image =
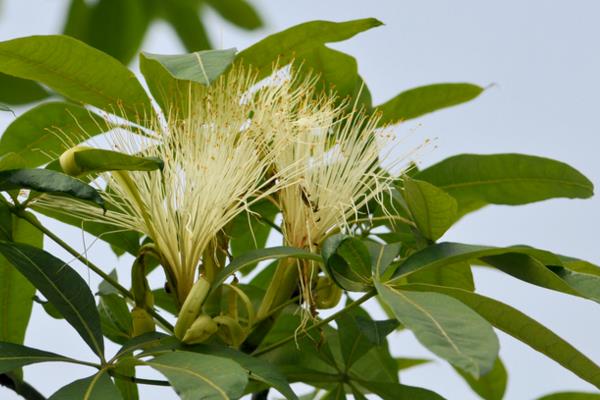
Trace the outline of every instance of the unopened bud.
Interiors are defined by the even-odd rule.
[[[202,343],[205,341],[218,331],[218,326],[209,315],[200,315],[187,330],[184,335],[182,341],[187,344],[197,344]]]

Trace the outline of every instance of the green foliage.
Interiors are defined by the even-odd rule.
[[[153,243],[153,229],[162,229],[162,219],[139,231],[121,230],[107,223],[36,206],[38,196],[48,193],[94,202],[111,218],[121,207],[146,220],[152,207],[172,207],[177,221],[187,212],[178,201],[164,203],[158,186],[156,201],[135,205],[107,204],[90,183],[99,172],[148,170],[161,175],[164,161],[107,149],[72,147],[111,129],[105,120],[119,118],[119,127],[155,140],[157,130],[188,122],[196,88],[210,85],[237,64],[250,65],[261,79],[291,63],[303,77],[314,72],[316,89],[336,93],[340,114],[332,123],[344,125],[354,105],[367,113],[381,113],[380,124],[396,123],[469,101],[480,95],[483,87],[466,83],[440,83],[407,90],[373,109],[369,90],[359,73],[354,57],[326,46],[380,25],[375,18],[343,22],[311,21],[276,33],[242,51],[212,49],[200,15],[208,6],[239,27],[252,30],[263,25],[260,17],[247,0],[97,1],[72,0],[63,36],[35,36],[0,42],[0,110],[49,97],[46,87],[68,100],[43,103],[17,116],[0,139],[0,242],[0,372],[18,376],[21,366],[56,360],[97,368],[96,374],[69,384],[52,395],[51,400],[108,399],[138,400],[138,383],[172,386],[182,399],[238,398],[249,393],[262,397],[272,387],[291,400],[298,399],[289,382],[304,382],[329,399],[378,397],[384,399],[436,400],[443,398],[432,391],[400,384],[398,372],[430,361],[391,356],[387,337],[397,329],[408,329],[432,352],[452,365],[478,395],[487,400],[501,400],[504,395],[509,374],[498,357],[499,343],[493,328],[504,331],[600,388],[600,367],[556,334],[516,309],[476,293],[471,265],[485,265],[530,284],[600,302],[600,268],[587,262],[522,245],[503,247],[437,242],[463,215],[490,204],[518,205],[555,198],[588,198],[594,193],[591,181],[563,162],[523,154],[457,155],[393,181],[393,185],[367,204],[330,212],[352,214],[344,224],[339,219],[318,241],[306,234],[298,248],[289,244],[285,210],[276,191],[230,218],[203,253],[201,264],[193,266],[210,286],[210,294],[198,303],[188,329],[206,333],[208,325],[216,332],[202,344],[186,345],[173,336],[173,326],[157,311],[156,306],[175,316],[186,313],[185,299],[177,297],[178,281],[169,275],[164,288],[147,287],[146,275],[153,266],[179,262],[183,252],[168,241]],[[154,264],[136,270],[132,291],[120,286],[116,273],[107,275],[42,225],[27,208],[68,223],[110,243],[119,255],[128,252],[138,260],[152,259]],[[73,326],[98,357],[98,364],[22,346],[36,289],[44,296],[43,307]],[[168,20],[191,53],[182,55],[140,54],[140,65],[150,96],[124,64],[132,60],[153,20]],[[95,298],[87,284],[73,268],[42,249],[42,231],[105,279]],[[325,318],[319,309],[322,281],[327,281],[337,303],[341,292],[364,292],[358,301],[343,293],[346,301]],[[375,321],[360,305],[374,297],[391,319]],[[143,366],[157,369],[167,380],[141,380],[136,375]],[[582,393],[558,393],[541,399],[593,399],[598,395]],[[104,356],[104,337],[123,346],[111,359]],[[138,333],[135,328],[140,314],[160,332]],[[283,235],[285,246],[264,248],[270,234]],[[319,199],[302,196],[297,201],[316,213]],[[25,201],[19,195],[20,188],[35,191]],[[177,243],[195,249],[198,243]],[[208,276],[208,266],[220,265]],[[89,107],[108,113],[102,117]],[[271,178],[269,168],[260,179]]]
[[[419,117],[425,114],[470,101],[480,95],[484,89],[476,85],[465,83],[447,83],[424,86],[408,90],[399,94],[383,104],[376,107],[382,114],[382,123],[394,123]]]
[[[0,253],[43,294],[78,332],[94,352],[102,357],[104,350],[104,344],[98,314],[92,294],[84,280],[70,267],[62,261],[40,249],[29,245],[2,241],[0,245]]]
[[[10,191],[22,189],[30,189],[42,193],[51,193],[56,195],[60,195],[74,197],[83,200],[92,202],[103,208],[105,207],[104,200],[94,188],[84,182],[61,173],[54,171],[42,169],[15,169],[11,170],[0,171],[0,191]]]
[[[133,73],[113,58],[81,42],[66,36],[33,36],[0,42],[0,72],[22,78],[35,80],[48,86],[63,96],[80,103],[92,105],[104,110],[123,116],[133,121],[137,121],[153,113],[148,97]]]
[[[593,184],[578,171],[564,163],[546,158],[519,154],[506,154],[484,155],[465,154],[451,157],[416,174],[415,178],[429,182],[447,192],[457,200],[459,215],[463,215],[489,204],[520,205],[553,198],[590,198],[593,194]]]
[[[12,165],[13,168],[23,167],[28,168],[38,167],[55,159],[65,150],[64,142],[76,144],[91,137],[104,132],[102,127],[106,125],[103,119],[78,105],[62,102],[48,102],[35,107],[22,114],[8,126],[0,139],[0,154],[5,155],[11,153],[18,156],[19,165]]]
[[[396,317],[405,327],[411,329],[420,342],[434,353],[469,373],[476,378],[487,373],[492,369],[499,350],[498,340],[491,326],[475,312],[460,302],[446,296],[435,293],[420,293],[405,291],[376,283],[377,290],[384,303],[389,306]],[[470,327],[466,331],[465,326]]]

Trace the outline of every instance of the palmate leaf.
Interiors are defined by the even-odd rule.
[[[452,225],[457,220],[457,203],[455,199],[442,190],[426,182],[413,179],[408,176],[403,176],[404,197],[409,210],[420,232],[427,238],[434,241],[438,240]]]
[[[94,352],[103,358],[104,346],[99,317],[94,298],[85,281],[70,266],[48,253],[38,248],[24,244],[0,241],[0,253],[32,283],[54,306],[77,331]]]
[[[402,287],[403,290],[411,290],[441,293],[453,297],[471,308],[497,328],[512,336],[552,359],[584,380],[600,388],[600,367],[583,354],[543,325],[512,307],[490,298],[461,289],[444,287],[432,285],[407,285]]]
[[[19,344],[23,342],[31,313],[34,295],[36,290],[29,280],[5,258],[0,254],[0,340]],[[40,249],[43,244],[43,234],[23,219],[12,216],[6,205],[3,202],[0,206],[0,226],[2,230],[2,240],[29,244]],[[32,218],[36,217],[30,214]]]
[[[6,74],[0,73],[0,87],[2,87],[2,91],[0,91],[0,102],[10,105],[21,105],[45,99],[49,96],[48,92],[37,83],[29,80],[17,78]]]
[[[408,277],[410,283],[422,283],[443,284],[449,286],[462,287],[451,282],[447,284],[433,280],[419,280],[420,276],[428,277],[427,271],[441,271],[453,269],[457,264],[477,259],[506,273],[516,278],[538,286],[564,293],[594,300],[600,302],[600,278],[595,276],[571,271],[562,266],[561,258],[549,252],[525,246],[513,246],[502,248],[446,242],[432,245],[408,257],[397,269],[392,280],[397,280],[402,277]],[[472,289],[468,285],[461,288]]]
[[[22,189],[30,189],[39,192],[72,197],[92,202],[103,208],[105,207],[105,202],[96,189],[80,180],[55,171],[44,169],[16,169],[10,170],[0,171],[0,191],[6,191]]]
[[[476,377],[483,375],[492,369],[499,350],[499,342],[490,324],[461,302],[437,293],[417,293],[395,288],[376,282],[377,292],[385,304],[389,306],[396,317],[406,328],[411,329],[419,341],[431,351],[456,366]]]
[[[69,362],[72,360],[67,357],[52,353],[12,343],[0,342],[0,373],[4,373],[31,364],[45,362]]]
[[[307,259],[322,262],[323,258],[319,255],[303,249],[281,246],[282,247],[277,247],[258,249],[247,252],[240,256],[233,259],[229,265],[219,271],[211,287],[217,287],[227,280],[225,279],[229,276],[248,266],[264,260],[275,260],[285,258],[294,258]]]
[[[429,182],[448,193],[458,201],[458,211],[460,216],[489,204],[520,205],[552,198],[590,198],[593,193],[593,184],[577,170],[562,162],[542,157],[518,154],[497,154],[487,155],[463,154],[448,158],[416,174],[413,178]]]
[[[161,355],[139,364],[150,366],[165,375],[182,400],[213,399],[236,399],[242,396],[248,381],[248,374],[240,365],[235,362],[225,358],[190,352],[178,351]]]
[[[495,363],[493,369],[486,374],[477,379],[465,373],[459,369],[455,369],[458,374],[464,379],[474,392],[475,392],[485,400],[502,400],[505,394],[508,378],[506,370],[500,358],[498,358]]]
[[[31,109],[21,115],[10,124],[0,138],[0,156],[12,152],[25,161],[11,167],[15,168],[32,168],[50,162],[64,151],[65,142],[76,144],[92,136],[102,133],[106,128],[106,123],[101,117],[80,106],[64,102],[52,102],[42,104]]]
[[[139,121],[154,114],[148,97],[133,73],[115,59],[73,38],[57,35],[49,36],[33,36],[0,42],[0,72],[22,78],[35,80],[48,86],[64,96],[80,103],[92,105],[134,121]]]
[[[102,370],[90,377],[78,380],[60,389],[49,398],[49,400],[105,400],[109,399],[119,400],[123,398],[117,388],[107,374],[106,370]]]
[[[465,83],[440,83],[414,88],[401,93],[384,103],[376,107],[382,114],[382,118],[381,123],[394,123],[419,117],[425,114],[470,101],[480,95],[484,89],[476,85]]]

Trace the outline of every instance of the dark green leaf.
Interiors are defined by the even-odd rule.
[[[237,58],[259,69],[263,77],[271,73],[274,60],[279,60],[279,66],[285,65],[293,59],[301,61],[316,48],[326,43],[342,41],[348,39],[361,32],[381,25],[381,22],[372,18],[343,22],[313,21],[297,25],[275,34],[271,35],[250,47],[239,53]]]
[[[543,396],[536,400],[600,400],[600,394],[596,393],[571,392],[559,392],[561,393],[556,393]]]
[[[143,54],[146,59],[153,60],[159,62],[168,73],[174,78],[180,80],[196,82],[205,85],[209,85],[219,77],[231,64],[235,58],[236,50],[232,48],[224,50],[207,50],[195,52],[190,54],[176,55],[165,55],[146,53]]]
[[[551,267],[552,271],[557,275],[572,288],[576,291],[578,295],[591,299],[597,302],[600,302],[600,277],[594,275],[583,273],[575,272],[563,267]]]
[[[419,293],[395,289],[376,282],[376,287],[381,298],[391,309],[396,317],[406,328],[411,329],[422,344],[434,353],[456,366],[468,372],[476,378],[491,370],[497,357],[499,348],[498,340],[490,324],[475,312],[460,302],[448,296],[441,295],[437,293]]]
[[[182,400],[213,399],[236,399],[241,397],[248,380],[247,372],[238,364],[228,359],[214,356],[195,353],[178,351],[161,355],[141,364],[150,366],[165,375],[179,395]]]
[[[289,400],[297,400],[298,398],[292,390],[287,380],[276,367],[265,361],[255,357],[250,356],[246,354],[236,350],[221,346],[207,345],[198,345],[190,349],[199,352],[229,359],[236,362],[250,373],[250,378],[263,382],[276,389]]]
[[[45,89],[35,82],[28,80],[18,78],[1,73],[0,74],[0,86],[2,89],[0,92],[0,102],[12,105],[20,105],[42,100],[48,97],[49,95]]]
[[[200,16],[200,12],[195,4],[188,4],[184,1],[170,1],[162,3],[165,13],[165,17],[175,30],[179,38],[187,51],[192,52],[202,50],[211,49],[210,39]]]
[[[372,286],[371,280],[372,274],[371,255],[367,246],[359,239],[341,234],[337,234],[330,237],[324,242],[321,249],[327,272],[338,285],[345,290],[358,292],[369,290]]]
[[[247,0],[208,0],[207,2],[225,19],[237,26],[246,29],[251,30],[259,28],[264,25],[257,12]]]
[[[401,93],[376,108],[382,112],[382,118],[381,123],[394,123],[415,118],[441,109],[457,105],[472,100],[481,94],[484,89],[476,85],[465,83],[443,83],[441,84],[435,84],[414,88]]]
[[[406,277],[408,283],[422,283],[461,288],[466,290],[475,291],[475,286],[471,266],[468,262],[459,262],[454,264],[442,265],[438,265],[433,267],[429,267],[412,273]]]
[[[137,384],[125,379],[114,378],[116,379],[114,381],[117,388],[121,394],[123,400],[139,400],[139,396]],[[119,364],[115,366],[115,372],[122,376],[131,377],[135,376],[135,365],[129,365],[125,364]]]
[[[553,261],[560,265],[558,258],[551,253],[526,246],[494,247],[464,244],[448,242],[445,242],[429,246],[411,255],[403,262],[400,265],[394,273],[393,279],[397,279],[401,277],[407,276],[417,271],[429,268],[441,267],[484,257],[513,253],[525,254],[530,255],[545,263],[553,264]]]
[[[404,385],[397,383],[382,382],[360,381],[360,384],[371,392],[378,395],[384,400],[444,400],[444,398],[434,392],[426,389]]]
[[[239,257],[234,258],[232,262],[226,267],[220,270],[213,283],[212,287],[217,287],[223,283],[227,277],[235,273],[246,266],[254,264],[258,262],[271,259],[294,258],[307,259],[315,261],[322,262],[323,260],[321,256],[303,249],[282,246],[255,250],[247,252]]]
[[[413,179],[404,175],[403,180],[406,203],[420,232],[427,238],[434,241],[438,240],[452,225],[457,220],[457,203],[455,199],[442,190],[434,186],[427,182]]]
[[[21,165],[16,165],[11,168],[37,167],[49,162],[56,158],[65,150],[65,142],[76,144],[92,136],[102,133],[106,127],[105,121],[100,117],[77,105],[63,102],[52,102],[43,104],[29,110],[20,116],[10,124],[0,139],[0,156],[12,152],[22,158],[25,162]]]
[[[395,359],[397,363],[399,371],[400,370],[408,369],[410,368],[425,364],[431,362],[431,360],[426,359],[406,358],[404,357],[400,357]]]
[[[11,170],[0,171],[0,191],[7,191],[19,189],[30,189],[38,192],[49,193],[74,197],[79,199],[93,202],[103,208],[105,207],[104,200],[95,189],[82,181],[59,172],[43,169],[17,169]]]
[[[122,399],[120,393],[114,384],[108,376],[105,369],[92,376],[75,381],[68,385],[60,389],[47,400],[106,400],[110,399],[118,400]]]
[[[139,0],[99,0],[91,9],[88,16],[86,42],[92,46],[114,57],[125,64],[129,63],[140,47],[150,21],[149,8],[151,7],[150,2]]]
[[[401,243],[392,243],[385,245],[379,243],[368,241],[364,241],[364,243],[368,249],[371,258],[372,274],[375,276],[384,276],[386,273],[390,265],[400,252],[401,248]]]
[[[84,0],[71,0],[67,14],[65,24],[63,28],[63,34],[76,38],[86,43],[89,31],[88,27],[89,25],[89,19],[91,11],[91,6]]]
[[[35,288],[7,259],[0,255],[0,341],[5,341],[13,343],[23,343],[26,330],[30,318]],[[6,214],[7,209],[6,205],[1,205],[2,215],[1,225],[5,231],[2,240],[24,243],[40,248],[43,244],[43,234],[25,220]],[[10,237],[6,237],[8,233],[6,229],[11,229]]]
[[[56,308],[77,331],[97,355],[103,356],[104,347],[99,318],[93,295],[80,275],[68,265],[45,251],[29,245],[5,242],[0,242],[0,253],[20,271]]]
[[[14,116],[14,111],[7,105],[3,103],[0,103],[0,111],[8,112],[13,113]]]
[[[104,335],[114,342],[119,344],[123,344],[131,338],[131,333],[133,329],[131,315],[126,302],[123,298],[116,294],[101,294],[98,309],[100,317],[101,325]]]
[[[54,361],[70,361],[69,358],[56,354],[31,348],[12,343],[0,342],[0,373],[4,373],[24,366],[36,363]]]
[[[12,75],[41,82],[67,97],[79,102],[92,105],[136,121],[152,115],[153,111],[148,97],[133,73],[113,58],[75,39],[66,36],[53,35],[49,36],[34,36],[10,40],[0,43],[0,71]]]
[[[546,158],[519,154],[501,154],[485,155],[464,154],[451,157],[419,172],[414,178],[429,182],[447,192],[457,200],[460,216],[489,204],[519,205],[558,197],[575,198],[587,198],[593,195],[593,184],[579,172],[565,163]]]
[[[248,251],[265,247],[269,235],[272,229],[273,222],[279,210],[273,203],[267,200],[263,200],[256,203],[250,207],[250,212],[244,212],[235,217],[228,229],[227,233],[230,239],[231,252],[234,258]],[[256,265],[252,265],[247,269],[251,269]]]
[[[551,331],[536,321],[517,310],[507,305],[493,299],[460,289],[443,287],[431,285],[410,285],[402,288],[406,290],[415,290],[440,293],[451,296],[470,307],[496,327],[526,344],[541,353],[547,356],[571,371],[581,378],[600,388],[600,367],[568,343]]]
[[[476,379],[460,370],[461,369],[456,369],[456,371],[481,398],[485,400],[503,400],[508,378],[506,370],[501,360],[498,358],[496,361],[492,370],[478,379]]]

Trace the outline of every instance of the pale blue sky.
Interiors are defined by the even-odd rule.
[[[425,166],[457,153],[519,152],[550,157],[567,162],[587,175],[596,185],[600,186],[600,120],[598,116],[600,85],[600,54],[598,50],[600,3],[594,0],[556,1],[512,1],[441,0],[401,1],[305,0],[299,1],[262,0],[254,2],[266,18],[267,28],[252,34],[233,28],[214,15],[208,15],[209,29],[216,45],[242,49],[269,33],[312,19],[343,20],[375,16],[386,25],[334,46],[355,56],[377,104],[402,90],[424,84],[449,81],[463,81],[494,86],[472,103],[424,117],[398,128],[399,135],[413,134],[417,139],[436,138],[437,149],[423,153],[418,160]],[[497,245],[524,243],[600,263],[597,240],[597,228],[600,221],[600,199],[582,201],[556,200],[517,208],[490,207],[466,217],[445,236],[445,240]],[[490,271],[478,271],[477,286],[480,291],[523,310],[565,338],[599,364],[600,305],[540,289]],[[501,333],[502,357],[510,373],[507,400],[533,399],[543,394],[560,390],[594,390],[591,386],[548,359]],[[4,0],[0,22],[0,40],[32,34],[54,33],[59,30],[66,0]],[[36,306],[33,322],[26,339],[28,345],[74,356],[92,357],[73,330],[49,318]],[[478,399],[447,365],[440,361],[428,366],[416,368],[401,376],[403,383],[428,387],[451,399]],[[27,376],[47,395],[69,381],[83,376],[78,368],[60,365],[26,367]],[[164,25],[155,25],[143,46],[144,50],[160,53],[175,53],[183,51],[170,29]],[[408,332],[392,336],[392,351],[395,355],[431,357]],[[92,258],[108,268],[118,264],[122,274],[126,275],[128,260],[116,261],[102,244],[97,244],[88,252]],[[144,390],[143,400],[176,398],[168,390]],[[82,248],[81,234],[53,223],[73,245]],[[4,129],[13,117],[0,113],[0,128]],[[0,388],[0,398],[15,399],[13,395]],[[83,268],[77,267],[84,277],[89,277]],[[94,287],[99,280],[91,276],[91,283]],[[71,259],[58,250],[58,254],[66,260]]]

